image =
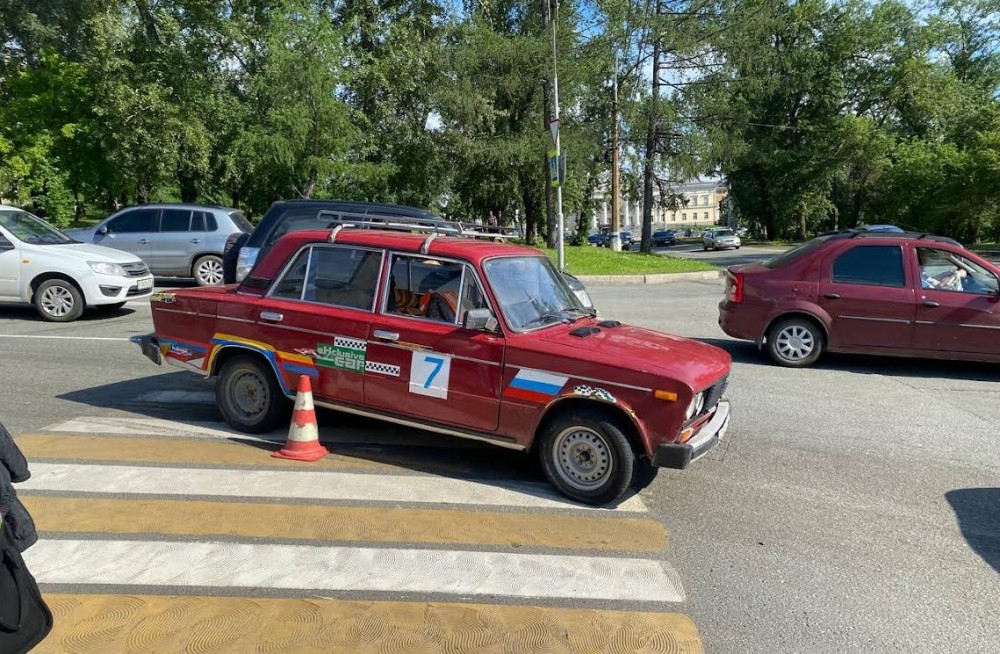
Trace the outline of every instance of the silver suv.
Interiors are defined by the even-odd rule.
[[[81,230],[66,230],[67,234],[78,241],[97,244],[133,253],[145,261],[155,276],[192,277],[199,286],[223,284],[223,254],[227,240],[232,234],[249,233],[253,228],[239,210],[214,206],[186,204],[149,204],[122,209],[92,228]]]
[[[703,234],[703,249],[707,251],[708,249],[714,250],[732,248],[739,249],[741,246],[741,241],[732,228],[714,228],[705,230]]]

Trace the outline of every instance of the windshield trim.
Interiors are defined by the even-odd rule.
[[[526,258],[535,258],[547,261],[555,273],[559,283],[563,285],[565,289],[574,302],[579,303],[577,296],[568,285],[561,273],[552,263],[550,258],[543,253],[523,252],[489,256],[481,260],[480,264],[484,277],[489,283],[489,290],[495,297],[499,312],[494,312],[498,319],[502,318],[505,327],[511,332],[519,334],[531,333],[551,328],[558,325],[569,326],[565,321],[561,320],[540,325],[536,327],[518,329],[514,327],[508,317],[503,304],[496,295],[492,279],[487,270],[487,263],[499,259]],[[589,317],[590,313],[581,304],[578,308],[587,314],[581,317]]]

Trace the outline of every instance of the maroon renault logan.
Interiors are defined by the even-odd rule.
[[[923,234],[848,232],[819,237],[765,262],[731,267],[726,271],[726,293],[720,306],[719,325],[729,336],[765,345],[772,359],[782,366],[803,367],[813,364],[824,351],[1000,362],[1000,267],[967,250],[951,239]]]

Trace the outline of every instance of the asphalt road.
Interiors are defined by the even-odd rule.
[[[710,264],[724,267],[766,260],[785,251],[781,248],[754,246],[743,246],[739,249],[734,249],[711,251],[705,251],[700,244],[682,243],[673,246],[664,247],[654,249],[657,253],[684,258],[699,260]]]
[[[666,558],[682,578],[687,600],[681,608],[697,625],[706,651],[714,653],[759,652],[997,652],[1000,645],[1000,370],[995,366],[840,356],[824,358],[816,369],[790,370],[772,366],[753,346],[725,338],[715,323],[721,284],[707,282],[590,289],[603,315],[707,341],[728,350],[735,360],[729,393],[735,415],[725,443],[687,471],[663,471],[639,496],[671,537]],[[0,418],[14,434],[84,416],[160,418],[187,423],[219,419],[210,405],[177,407],[141,401],[142,396],[165,390],[205,392],[212,386],[184,373],[155,368],[128,339],[150,330],[149,308],[138,303],[106,316],[90,315],[70,326],[39,322],[30,309],[0,308],[0,368],[8,381],[0,401]],[[510,458],[474,452],[452,454],[450,460],[502,468],[501,474],[530,478],[538,472]],[[352,423],[354,436],[380,435],[379,427],[363,421]],[[732,251],[691,256],[738,256]],[[756,256],[744,247],[739,256]]]

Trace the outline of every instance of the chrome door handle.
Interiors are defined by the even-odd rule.
[[[828,299],[840,299],[841,296],[839,294],[831,292],[829,292],[824,294],[824,297]]]
[[[393,342],[397,342],[399,339],[399,334],[394,332],[376,329],[373,333],[374,337],[379,340]]]
[[[938,307],[941,305],[937,302],[928,300],[924,300],[923,302],[923,306],[933,308]]]
[[[200,243],[200,239],[196,238],[192,238],[190,241],[191,243],[196,244]]]
[[[283,314],[277,312],[267,311],[262,311],[260,314],[260,319],[271,322],[281,322],[283,319]]]
[[[150,240],[146,239],[141,239],[137,242],[140,244],[148,244]]]

